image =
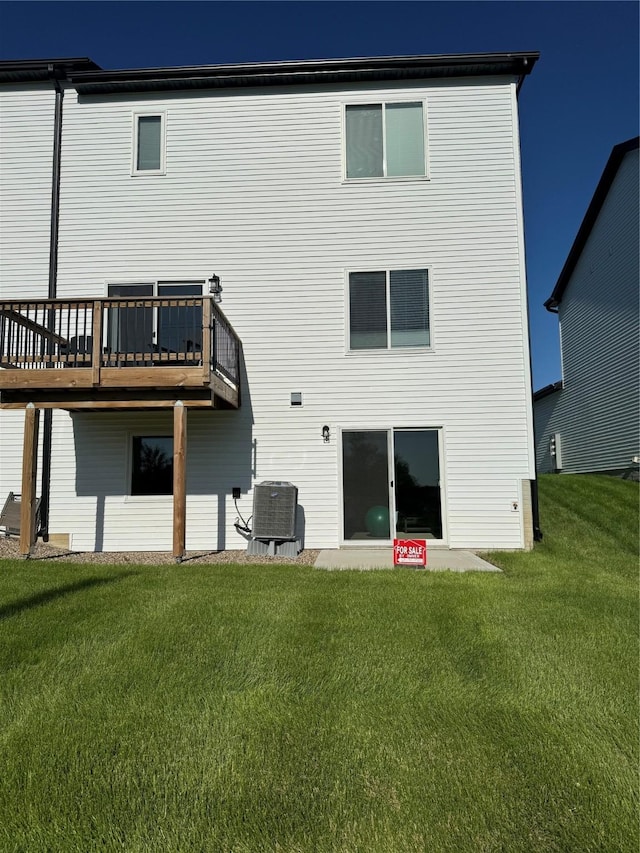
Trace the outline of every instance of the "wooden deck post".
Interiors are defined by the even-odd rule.
[[[41,412],[30,402],[25,409],[25,421],[23,451],[21,503],[20,508],[20,553],[22,557],[29,558],[36,536],[36,486],[39,418]]]
[[[173,462],[173,555],[176,562],[181,562],[185,554],[186,534],[186,460],[187,438],[187,410],[182,401],[177,401],[174,406],[174,439]]]

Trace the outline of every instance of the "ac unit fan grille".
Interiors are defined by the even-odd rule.
[[[296,535],[297,488],[292,483],[275,481],[266,481],[254,486],[253,515],[253,529],[252,534],[255,539],[282,540],[294,539]]]

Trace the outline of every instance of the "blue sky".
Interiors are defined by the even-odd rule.
[[[27,2],[0,2],[0,59],[88,56],[105,68],[114,68],[357,56],[539,50],[543,55],[521,91],[520,110],[527,257],[534,379],[536,389],[560,378],[557,320],[541,306],[550,295],[613,145],[638,134],[639,77],[639,3],[633,2],[327,2]]]

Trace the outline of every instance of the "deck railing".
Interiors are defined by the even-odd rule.
[[[44,369],[83,368],[148,367],[202,367],[205,373],[212,371],[239,388],[240,365],[240,341],[227,319],[210,296],[197,297],[113,298],[100,299],[0,301],[0,368],[33,370]]]

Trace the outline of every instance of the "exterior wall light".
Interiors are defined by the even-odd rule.
[[[330,429],[328,425],[326,425],[322,427],[322,436],[323,440],[325,443],[329,443],[330,439]]]
[[[217,304],[221,303],[222,299],[221,294],[223,289],[221,285],[221,281],[219,275],[218,277],[214,272],[208,281],[209,285],[209,292],[213,297],[214,302]]]

